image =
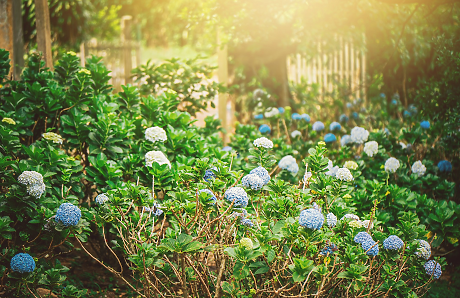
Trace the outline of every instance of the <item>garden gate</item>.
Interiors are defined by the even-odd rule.
[[[325,42],[320,40],[316,41],[316,46],[317,50],[315,54],[307,53],[298,53],[288,57],[287,61],[288,75],[289,80],[295,83],[300,83],[304,81],[308,84],[318,84],[320,93],[322,96],[326,93],[332,93],[341,84],[347,86],[350,91],[350,96],[366,100],[367,96],[366,89],[366,67],[365,40],[363,35],[362,40],[355,40],[342,37],[335,37],[332,47],[330,43],[326,49]]]

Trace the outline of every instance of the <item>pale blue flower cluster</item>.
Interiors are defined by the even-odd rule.
[[[67,227],[73,226],[77,225],[81,217],[81,213],[80,209],[76,206],[70,203],[62,203],[58,209],[56,214],[55,221]]]
[[[373,239],[372,238],[367,232],[360,232],[354,237],[354,241],[359,244],[363,244],[362,243]]]
[[[398,236],[394,235],[391,235],[383,241],[383,247],[388,250],[398,250],[404,247],[404,243]]]
[[[415,253],[416,256],[421,257],[427,259],[429,259],[431,255],[431,247],[429,243],[427,241],[423,240],[417,240],[419,241],[419,245],[416,252]]]
[[[233,202],[234,202],[234,207],[246,207],[248,204],[248,200],[249,200],[248,196],[246,192],[243,188],[239,187],[230,187],[225,193],[225,197],[228,201]]]
[[[240,224],[241,224],[248,227],[253,227],[254,225],[252,221],[249,219],[244,217],[242,218],[241,219]]]
[[[286,170],[290,172],[295,175],[296,175],[299,170],[299,167],[294,157],[290,155],[286,155],[279,161],[278,165],[280,169]]]
[[[109,201],[109,197],[104,193],[103,194],[99,194],[95,199],[96,203],[98,203],[100,205],[104,204],[105,202]]]
[[[332,228],[333,227],[337,224],[337,217],[332,213],[328,213],[326,217],[328,227]]]
[[[362,249],[365,251],[367,255],[371,256],[375,256],[379,253],[379,249],[378,245],[367,232],[359,232],[354,238],[354,242],[361,244]]]
[[[339,121],[342,123],[345,123],[349,121],[349,117],[347,115],[343,114],[339,117]]]
[[[13,271],[21,273],[28,273],[33,272],[36,266],[34,259],[28,254],[26,253],[18,253],[12,258],[10,262],[10,266],[12,270]]]
[[[260,190],[264,186],[264,182],[263,181],[258,175],[254,174],[249,174],[245,176],[244,176],[242,180],[243,187],[250,188],[253,190]]]
[[[324,136],[324,141],[327,143],[332,143],[336,141],[337,140],[335,135],[331,133],[329,133]]]
[[[35,171],[24,171],[18,178],[18,182],[26,186],[27,193],[31,196],[37,198],[37,199],[41,197],[41,196],[44,192],[46,187],[43,181],[43,176],[39,173]]]
[[[302,117],[300,118],[304,120],[308,123],[309,123],[311,119],[309,115],[307,114],[303,114],[299,116]]]
[[[420,126],[424,129],[429,129],[430,127],[430,122],[428,121],[422,121],[420,124]]]
[[[214,167],[210,169],[208,169],[206,170],[204,175],[203,178],[207,183],[211,182],[211,180],[216,178],[217,177],[215,173],[212,171],[216,171],[219,170],[215,167]]]
[[[291,116],[292,120],[301,120],[302,118],[302,116],[301,115],[297,113],[293,113]]]
[[[340,123],[336,122],[332,122],[330,125],[330,131],[339,131],[341,130],[341,126]]]
[[[312,129],[315,131],[320,131],[324,130],[325,126],[324,125],[321,121],[317,121],[313,124]]]
[[[324,222],[324,217],[321,212],[312,208],[308,209],[306,209],[301,211],[299,218],[299,225],[310,229],[315,230],[321,229],[322,226]]]
[[[434,279],[439,279],[442,274],[441,265],[435,261],[433,260],[429,260],[431,261],[427,261],[424,265],[425,270],[427,275],[432,276],[433,276]]]
[[[143,211],[146,212],[152,213],[152,215],[157,217],[163,214],[164,213],[162,209],[161,211],[162,206],[159,204],[155,202],[151,208],[149,207],[143,207]]]
[[[337,245],[336,245],[332,243],[328,245],[327,245],[321,250],[320,254],[324,256],[328,256],[334,254],[338,249]]]
[[[260,126],[259,129],[260,133],[265,134],[269,134],[271,131],[270,127],[266,124],[264,124]]]
[[[366,251],[366,254],[370,256],[374,256],[378,255],[379,251],[378,243],[377,245],[376,242],[371,239],[366,241],[361,244],[362,249]]]
[[[250,171],[250,174],[255,174],[259,176],[262,180],[265,186],[266,185],[267,185],[271,178],[270,177],[269,173],[264,167],[260,166]]]

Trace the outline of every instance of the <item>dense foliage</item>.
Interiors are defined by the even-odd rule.
[[[223,147],[218,120],[208,117],[204,128],[196,127],[190,113],[178,111],[186,85],[175,91],[167,88],[158,93],[153,80],[142,87],[124,86],[121,92],[115,94],[108,83],[110,73],[97,57],[89,58],[86,69],[81,67],[74,53],[66,53],[52,72],[44,68],[39,56],[31,55],[21,81],[7,81],[6,72],[8,53],[0,51],[2,86],[0,90],[0,163],[1,169],[0,218],[1,244],[0,269],[2,292],[11,297],[34,296],[39,287],[64,297],[83,297],[88,293],[65,280],[69,268],[59,262],[60,256],[81,249],[100,265],[126,284],[134,295],[145,297],[206,297],[223,295],[235,297],[300,296],[310,294],[335,297],[346,296],[357,297],[387,295],[399,297],[416,297],[425,293],[431,283],[441,276],[447,261],[439,255],[458,246],[460,208],[452,199],[456,194],[450,161],[456,154],[448,152],[438,164],[436,128],[443,123],[420,122],[414,108],[404,113],[396,101],[395,107],[387,107],[383,97],[375,99],[368,107],[373,118],[364,115],[360,100],[348,105],[347,115],[338,119],[324,119],[292,113],[290,107],[264,109],[259,129],[253,125],[238,125],[229,147]],[[154,95],[141,95],[142,89],[155,90]],[[406,118],[391,118],[402,111]],[[165,79],[164,84],[174,87],[174,83]],[[182,84],[199,84],[191,79]],[[161,76],[152,69],[150,76]],[[202,106],[192,106],[198,112]]]

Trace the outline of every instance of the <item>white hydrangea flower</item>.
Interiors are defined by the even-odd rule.
[[[423,176],[427,170],[425,164],[424,166],[420,160],[418,160],[413,164],[411,170],[412,168],[412,173],[414,173],[418,175],[419,176]]]
[[[301,135],[301,132],[299,130],[295,130],[291,132],[291,136],[292,138],[296,138],[296,137]]]
[[[167,136],[165,130],[162,128],[155,126],[156,127],[151,127],[146,129],[145,134],[145,138],[149,141],[153,142],[154,143],[158,141],[164,142],[167,140]]]
[[[343,181],[344,180],[348,182],[353,181],[354,178],[353,177],[349,169],[345,168],[341,168],[337,170],[336,177],[337,178]]]
[[[407,145],[405,143],[401,142],[399,143],[402,148],[402,149],[406,149],[407,147]]]
[[[363,149],[366,154],[371,157],[378,152],[378,143],[375,141],[368,141],[370,142],[366,142]]]
[[[264,114],[266,118],[270,118],[278,115],[279,114],[279,110],[278,109],[274,107],[269,107],[271,108],[267,108]]]
[[[329,160],[327,168],[329,170],[324,174],[331,176],[336,177],[336,174],[339,169],[339,167],[337,166],[333,166],[333,162],[330,160]]]
[[[400,167],[400,163],[399,160],[393,157],[390,157],[385,163],[385,171],[393,173]]]
[[[43,183],[43,176],[39,173],[35,171],[24,171],[18,178],[18,182],[27,186],[35,184],[39,184]]]
[[[6,117],[2,119],[2,122],[7,123],[13,125],[14,125],[17,123],[11,118]]]
[[[256,139],[253,143],[253,145],[256,147],[263,147],[268,149],[273,148],[273,142],[265,137],[263,137]]]
[[[358,168],[358,164],[354,161],[346,161],[344,165],[345,168],[352,170],[356,170]]]
[[[351,138],[352,142],[356,143],[361,144],[368,140],[369,135],[369,131],[361,127],[354,127],[351,131]]]
[[[359,216],[358,216],[354,214],[348,214],[350,213],[346,214],[339,220],[343,220],[349,218],[353,220],[360,221],[360,220]]]
[[[299,167],[295,159],[295,158],[290,155],[286,155],[279,161],[278,165],[280,168],[288,171],[295,175],[296,175],[299,169]]]
[[[59,135],[55,133],[51,132],[47,132],[49,133],[43,133],[42,135],[44,139],[51,141],[54,143],[61,144],[63,143],[63,138]]]
[[[356,228],[362,228],[363,226],[363,222],[362,222],[359,220],[353,220],[349,222],[349,226]]]
[[[145,160],[146,166],[150,166],[151,167],[154,161],[160,165],[167,164],[171,169],[171,164],[170,162],[164,154],[163,152],[159,151],[148,151],[145,156]]]

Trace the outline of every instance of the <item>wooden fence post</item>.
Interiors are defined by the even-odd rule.
[[[9,51],[9,55],[11,62],[12,66],[14,62],[13,35],[13,17],[12,4],[13,0],[0,0],[0,47]],[[11,74],[12,68],[11,66],[9,74]]]
[[[13,50],[14,56],[13,63],[14,61],[13,76],[13,80],[19,80],[22,70],[24,66],[24,42],[23,37],[22,14],[22,1],[17,1],[13,0],[13,8],[12,6],[13,14]]]
[[[125,85],[132,83],[131,75],[132,67],[132,55],[131,51],[132,47],[131,36],[131,26],[132,16],[127,16],[121,17],[121,40],[123,48],[124,71],[125,81]]]
[[[217,48],[218,60],[218,78],[219,82],[225,86],[229,85],[228,84],[228,50],[227,45],[222,43],[222,37],[220,31],[218,31],[217,38],[217,42],[218,50]],[[222,122],[222,126],[225,131],[223,138],[225,144],[229,141],[227,140],[229,131],[228,132],[229,126],[227,120],[227,108],[228,94],[222,92],[218,94],[218,117]]]
[[[43,55],[45,62],[45,66],[52,70],[53,68],[52,52],[51,43],[51,39],[50,20],[49,13],[48,0],[35,0],[35,9],[36,21],[37,39],[38,51],[43,53]]]

